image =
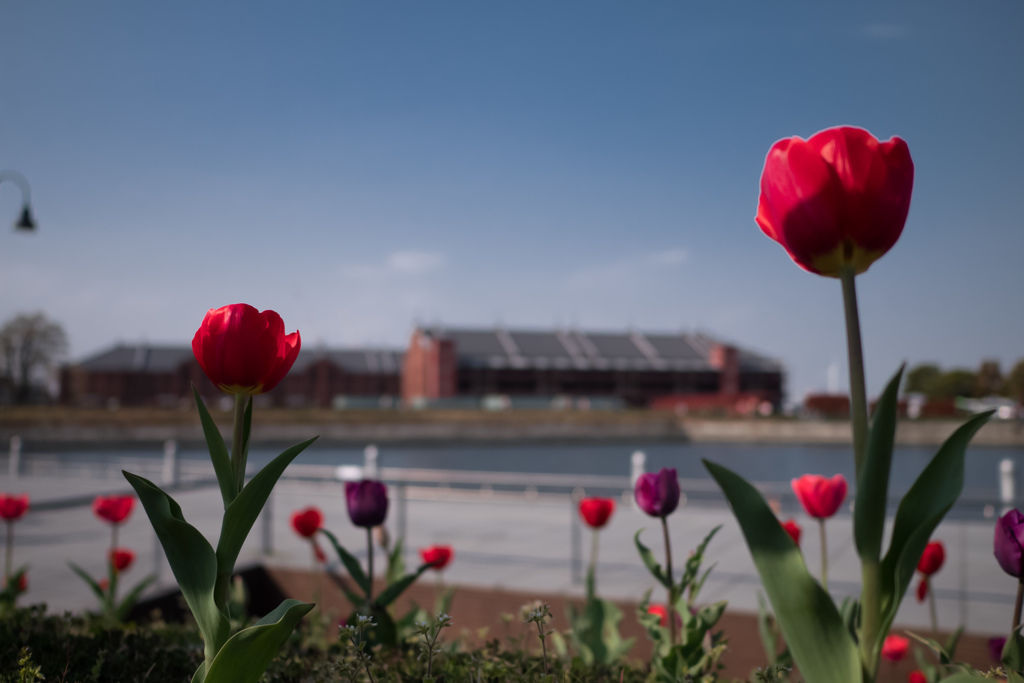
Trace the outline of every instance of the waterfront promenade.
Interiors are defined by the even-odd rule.
[[[449,584],[552,594],[582,595],[583,588],[571,571],[574,511],[567,495],[497,492],[410,486],[405,488],[406,562],[417,563],[416,548],[435,543],[452,544],[456,557],[444,576]],[[66,565],[72,560],[97,577],[105,575],[105,554],[110,542],[109,527],[92,515],[87,502],[73,508],[45,509],[53,501],[129,490],[123,479],[24,475],[16,480],[0,476],[0,491],[29,492],[34,507],[16,526],[16,565],[29,564],[30,587],[20,604],[46,602],[52,612],[89,609],[96,601],[86,586]],[[940,623],[946,629],[963,623],[971,634],[1002,634],[1008,626],[1017,583],[1001,571],[992,556],[993,520],[981,519],[943,523],[935,537],[945,543],[948,561],[934,579]],[[239,559],[238,567],[256,563],[285,568],[312,568],[311,546],[292,532],[288,519],[293,511],[313,504],[324,510],[325,524],[356,556],[365,557],[365,533],[348,522],[340,481],[283,480],[272,497],[269,524],[257,521]],[[702,592],[702,603],[728,599],[730,611],[756,612],[758,579],[738,526],[724,505],[689,503],[669,518],[677,567],[711,527],[723,525],[708,549],[706,566],[717,564]],[[663,553],[659,524],[628,503],[627,497],[601,535],[598,587],[604,597],[634,601],[655,584],[639,559],[632,538],[637,529],[646,528],[642,538],[661,560]],[[119,544],[137,551],[136,564],[123,576],[122,591],[152,571],[161,577],[149,595],[172,589],[173,579],[143,511],[139,505],[121,530]],[[857,592],[859,567],[847,515],[829,521],[830,588],[837,597]],[[175,492],[187,519],[215,544],[222,507],[217,488],[206,487]],[[899,615],[897,626],[922,629],[928,625],[928,608],[909,595]],[[819,557],[817,526],[810,518],[797,517],[805,527],[802,542],[812,574],[818,575]],[[401,508],[393,500],[387,525],[394,533]],[[583,558],[589,556],[590,529],[582,528]]]

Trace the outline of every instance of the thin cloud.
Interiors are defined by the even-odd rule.
[[[688,254],[684,249],[669,249],[663,251],[653,252],[605,264],[583,267],[570,274],[568,281],[569,289],[575,291],[589,291],[612,285],[621,286],[638,280],[657,270],[671,270],[687,262]]]
[[[352,279],[365,281],[400,276],[412,277],[421,276],[441,269],[446,265],[447,259],[443,253],[436,252],[407,250],[403,251],[393,252],[385,257],[383,261],[376,263],[348,264],[341,267],[341,274]]]

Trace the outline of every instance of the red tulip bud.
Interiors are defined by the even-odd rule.
[[[896,635],[888,635],[883,644],[881,653],[882,657],[894,662],[900,661],[907,653],[909,649],[909,640],[904,637]]]
[[[847,483],[844,475],[838,474],[829,479],[819,475],[808,474],[792,480],[791,484],[794,492],[807,513],[813,517],[821,519],[833,516],[842,504],[847,494]]]
[[[945,553],[943,544],[938,541],[933,541],[928,543],[922,554],[918,564],[918,571],[927,576],[934,574],[942,567],[945,559]]]
[[[112,524],[118,524],[124,522],[130,514],[133,508],[135,501],[135,497],[131,495],[123,496],[98,496],[93,500],[92,508],[95,515],[101,519]]]
[[[433,545],[419,550],[423,563],[428,564],[435,570],[440,571],[450,563],[454,556],[454,552],[452,547],[447,545]]]
[[[908,683],[928,683],[926,675],[920,670],[914,670],[908,674]]]
[[[309,507],[303,510],[297,511],[292,514],[291,521],[294,530],[301,536],[305,538],[312,538],[323,525],[323,516],[319,509],[315,507]]]
[[[616,502],[613,498],[588,497],[581,500],[579,504],[579,509],[581,516],[587,525],[595,529],[602,528],[608,521],[615,510]]]
[[[924,602],[927,596],[929,589],[929,585],[927,576],[921,577],[921,579],[916,590],[916,597],[919,602]]]
[[[135,558],[135,553],[129,549],[117,548],[110,552],[110,561],[116,571],[120,572],[129,569]]]
[[[0,519],[7,521],[13,521],[22,517],[27,511],[29,507],[29,498],[28,494],[15,495],[13,494],[0,494]]]
[[[782,527],[793,540],[795,544],[799,547],[802,530],[800,526],[795,520],[790,519],[782,523]]]

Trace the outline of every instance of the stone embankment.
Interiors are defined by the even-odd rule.
[[[536,441],[540,442],[677,441],[741,443],[839,444],[851,441],[848,422],[786,419],[716,419],[679,417],[674,414],[650,411],[598,412],[515,411],[499,413],[468,411],[364,411],[276,411],[263,411],[255,423],[253,439],[262,443],[295,442],[318,432],[322,441],[336,444],[482,442]],[[27,442],[61,445],[154,443],[173,438],[183,443],[201,443],[203,439],[196,412],[167,411],[125,411],[9,410],[0,411],[0,444],[16,434]],[[902,421],[897,432],[897,442],[906,445],[938,445],[962,423],[957,420]],[[972,441],[977,445],[1024,447],[1024,423],[1017,421],[991,421]],[[230,429],[228,413],[216,414],[224,429]]]

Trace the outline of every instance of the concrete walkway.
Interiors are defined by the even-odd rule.
[[[582,586],[572,579],[573,510],[566,496],[473,493],[427,488],[406,488],[407,564],[417,564],[416,548],[440,542],[454,546],[456,555],[445,576],[448,583],[514,590],[582,594]],[[129,490],[124,480],[24,476],[16,480],[0,477],[0,492],[28,492],[37,508],[15,525],[15,565],[29,564],[30,589],[21,604],[45,602],[53,612],[90,609],[96,598],[66,564],[72,560],[97,577],[105,575],[105,557],[110,541],[110,527],[93,516],[88,506],[51,510],[37,509],[45,501]],[[1017,582],[1003,573],[992,556],[993,520],[945,523],[934,536],[946,545],[947,563],[934,578],[940,624],[947,629],[962,624],[975,634],[1001,634],[1009,625]],[[271,500],[270,525],[257,521],[237,564],[262,562],[273,566],[312,567],[309,543],[292,532],[288,519],[293,511],[313,504],[323,509],[327,526],[356,556],[365,557],[365,533],[348,522],[341,483],[281,481]],[[723,527],[709,547],[706,566],[717,564],[702,592],[702,602],[728,600],[731,610],[756,612],[759,581],[737,524],[725,507],[701,507],[686,504],[669,518],[676,568],[712,527]],[[637,599],[655,584],[638,557],[632,538],[637,529],[645,528],[642,538],[661,561],[663,552],[659,523],[628,504],[620,504],[608,527],[601,532],[598,586],[601,595],[617,599]],[[150,593],[174,587],[173,578],[140,505],[121,529],[119,545],[136,550],[137,562],[124,576],[122,586],[131,585],[153,571],[161,578]],[[850,516],[829,521],[830,586],[837,599],[859,591],[859,564],[852,540]],[[221,502],[216,487],[176,492],[187,520],[214,542],[219,533]],[[817,525],[809,518],[797,518],[805,528],[802,545],[814,576],[820,564]],[[896,622],[902,627],[925,628],[929,611],[910,594]],[[393,534],[400,507],[393,501],[387,525]],[[590,529],[583,528],[581,537],[584,558],[589,557]],[[270,554],[264,554],[264,542],[269,540]],[[660,587],[653,598],[662,599]]]

